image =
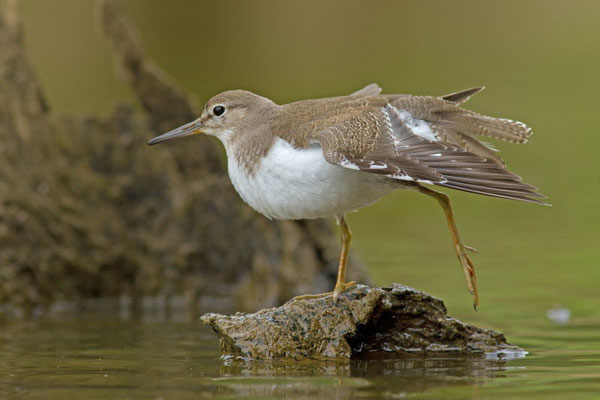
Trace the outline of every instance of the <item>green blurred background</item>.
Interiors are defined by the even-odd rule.
[[[223,90],[244,88],[284,103],[300,99],[346,94],[377,81],[387,93],[438,95],[485,84],[487,90],[473,98],[466,106],[484,114],[524,121],[535,130],[530,144],[496,143],[510,168],[549,196],[552,208],[455,192],[451,193],[459,226],[465,242],[481,251],[474,256],[481,296],[480,313],[474,312],[440,207],[428,198],[412,193],[397,193],[350,217],[356,249],[378,285],[400,282],[443,297],[451,313],[466,320],[516,333],[530,324],[546,325],[545,310],[557,305],[567,306],[579,322],[600,320],[600,208],[600,177],[597,165],[600,143],[598,115],[600,80],[600,3],[596,1],[343,1],[179,1],[118,0],[141,31],[146,50],[181,86],[197,97],[198,105]],[[134,100],[129,90],[115,75],[108,45],[94,27],[93,0],[23,0],[27,47],[54,111],[106,113],[118,99]]]

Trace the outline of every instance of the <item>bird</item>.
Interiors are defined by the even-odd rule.
[[[271,219],[288,220],[324,218],[335,218],[340,227],[341,247],[336,283],[333,292],[296,297],[333,296],[334,301],[357,282],[346,282],[347,261],[352,235],[346,220],[347,214],[372,204],[394,190],[411,190],[434,198],[444,211],[454,247],[476,310],[479,302],[474,265],[467,253],[475,249],[463,243],[458,231],[448,194],[432,189],[436,186],[500,198],[543,204],[545,196],[508,169],[495,148],[476,137],[486,137],[516,143],[526,143],[533,131],[522,122],[488,116],[460,107],[484,87],[477,87],[441,96],[423,96],[403,94],[382,94],[382,88],[373,83],[349,95],[300,101],[279,105],[267,98],[244,90],[229,90],[216,95],[209,100],[196,120],[154,138],[147,143],[152,145],[169,140],[197,134],[214,135],[224,146],[227,158],[228,175],[239,196],[257,212]]]

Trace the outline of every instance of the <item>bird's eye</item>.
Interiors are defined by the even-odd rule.
[[[221,116],[225,111],[225,107],[221,105],[218,105],[213,108],[213,114],[216,116]]]

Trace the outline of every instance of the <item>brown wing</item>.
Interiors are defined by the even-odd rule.
[[[314,133],[311,138],[322,146],[324,155],[328,162],[369,173],[381,174],[394,179],[431,183],[437,185],[480,194],[533,202],[541,202],[532,198],[541,196],[534,187],[522,182],[520,177],[507,170],[503,163],[496,157],[487,156],[489,149],[468,134],[494,126],[502,137],[522,135],[520,122],[515,129],[515,123],[483,116],[459,108],[450,102],[435,98],[404,96],[382,105],[371,106],[367,104],[344,115],[336,115],[333,125],[321,121],[326,128]],[[525,126],[522,130],[528,135],[531,131]]]

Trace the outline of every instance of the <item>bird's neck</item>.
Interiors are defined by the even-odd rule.
[[[245,171],[249,176],[253,175],[259,166],[262,159],[269,151],[275,142],[276,138],[266,127],[259,129],[252,129],[244,130],[242,126],[242,131],[230,135],[226,137],[219,138],[224,145],[226,152],[229,161],[236,163],[240,170]]]

